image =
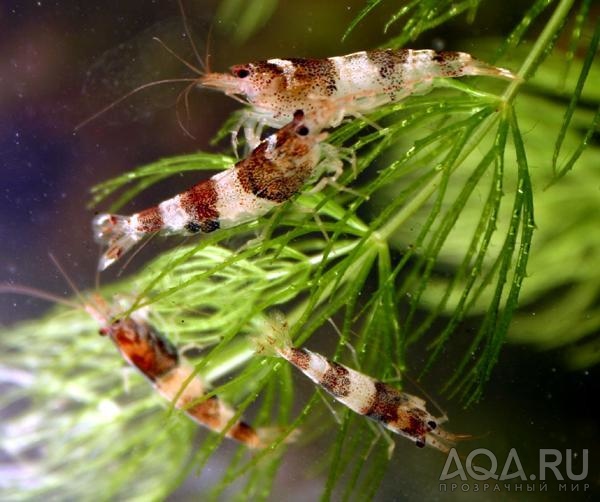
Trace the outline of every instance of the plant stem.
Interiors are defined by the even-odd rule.
[[[247,343],[231,347],[226,355],[213,363],[209,369],[203,371],[202,375],[205,380],[210,383],[232,372],[245,364],[255,356],[255,349],[251,343]],[[355,241],[341,246],[334,247],[327,255],[327,260],[332,260],[349,253],[355,248],[359,241]],[[324,254],[318,254],[310,257],[308,263],[311,268],[319,265],[324,258]],[[269,281],[278,279],[284,272],[278,271],[267,275]],[[363,260],[358,260],[351,268],[352,272],[348,277],[353,277],[355,268],[362,266]]]
[[[520,78],[513,81],[506,90],[502,97],[505,102],[510,102],[514,97],[519,87],[526,79],[537,68],[539,61],[550,49],[554,39],[558,32],[561,28],[564,21],[574,3],[574,0],[562,0],[558,6],[531,50],[526,59],[517,73]]]
[[[385,241],[411,216],[420,208],[437,189],[439,181],[443,174],[444,170],[440,169],[435,175],[432,180],[423,187],[408,204],[383,226],[372,234],[371,239],[377,242]],[[479,127],[473,134],[470,140],[470,146],[466,147],[450,168],[454,169],[459,166],[488,133],[498,118],[499,117],[495,114],[486,118]]]

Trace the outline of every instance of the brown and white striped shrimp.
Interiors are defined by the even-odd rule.
[[[232,167],[155,206],[129,216],[101,214],[94,219],[93,226],[96,241],[109,247],[100,259],[99,270],[105,270],[143,237],[155,232],[192,234],[213,232],[218,229],[232,227],[257,218],[291,198],[311,179],[319,177],[322,170],[319,163],[323,151],[325,156],[329,156],[327,148],[321,148],[321,141],[327,136],[313,126],[300,109],[294,115],[292,121],[261,142],[248,157],[238,162]],[[327,163],[327,169],[339,173],[341,160],[331,157]]]
[[[402,391],[392,386],[343,365],[329,360],[323,356],[304,348],[295,348],[291,343],[285,322],[277,319],[270,319],[265,324],[266,333],[262,337],[255,339],[258,352],[274,353],[288,361],[337,400],[355,412],[377,422],[390,431],[412,440],[419,447],[431,446],[443,452],[447,453],[463,435],[456,435],[444,430],[440,426],[447,417],[434,417],[426,408],[426,402],[420,398]]]
[[[206,385],[191,365],[179,353],[176,347],[164,336],[151,327],[148,321],[148,309],[142,309],[135,311],[126,317],[115,317],[118,312],[112,310],[116,307],[126,308],[119,304],[123,302],[116,299],[112,309],[100,296],[95,295],[92,301],[83,302],[83,308],[98,324],[100,334],[111,339],[126,362],[148,379],[157,392],[197,423],[217,433],[223,432],[235,414],[233,409],[216,396],[200,401],[207,391]],[[241,420],[237,420],[225,431],[225,436],[235,440],[251,448],[261,448],[266,446],[275,431],[269,427],[256,429]],[[77,308],[81,305],[33,288],[11,285],[0,285],[0,293],[15,293],[38,297]]]
[[[209,73],[199,76],[198,84],[204,87],[213,88],[247,102],[252,108],[245,113],[242,120],[245,136],[251,146],[258,141],[263,126],[278,127],[289,121],[295,109],[303,109],[307,115],[314,114],[322,120],[321,127],[336,127],[345,116],[360,115],[388,103],[398,101],[412,94],[422,94],[431,90],[439,79],[469,76],[486,76],[509,79],[517,78],[509,70],[488,65],[463,52],[440,52],[432,50],[392,49],[377,49],[322,59],[305,59],[301,58],[273,59],[232,66],[230,74],[220,73]]]

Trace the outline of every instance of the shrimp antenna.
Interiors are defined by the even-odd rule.
[[[195,82],[197,79],[189,78],[175,78],[173,79],[167,79],[146,83],[130,91],[81,122],[74,127],[74,133],[78,132],[83,127],[105,113],[113,108],[117,105],[140,91],[150,87],[171,83],[190,82]]]
[[[179,55],[164,42],[160,38],[156,37],[152,37],[152,40],[160,44],[163,49],[164,49],[171,55],[191,70],[195,73],[202,75],[204,72],[184,59],[184,58]],[[190,80],[185,79],[188,81]]]
[[[95,291],[99,291],[100,287],[100,271],[97,266],[96,269],[94,277],[94,285]],[[96,261],[97,264],[99,262],[99,258],[103,255],[100,251],[98,258]]]
[[[84,298],[79,289],[74,283],[64,269],[56,257],[52,253],[48,253],[49,257],[58,270],[65,280],[73,292],[83,305],[87,303]]]
[[[406,378],[413,385],[418,388],[425,398],[441,413],[443,418],[447,419],[447,413],[437,402],[423,387],[423,386],[414,379],[407,375],[403,375],[403,378]]]
[[[58,260],[52,253],[48,253],[49,257],[76,296],[81,303],[79,307],[83,307],[93,318],[98,320],[98,318],[104,315],[101,311],[106,310],[103,306],[104,304],[101,299],[98,298],[90,299],[90,301],[86,301],[78,287],[76,286]]]
[[[0,293],[11,293],[24,295],[38,298],[77,309],[81,307],[76,303],[51,293],[32,287],[20,285],[0,284]]]
[[[188,123],[191,117],[189,109],[189,94],[196,84],[196,81],[194,81],[187,85],[179,94],[176,100],[175,107],[176,115],[178,124],[182,130],[186,135],[192,139],[196,139],[194,135],[185,127],[182,121],[181,117],[179,113],[179,105],[183,96],[184,101],[184,105],[186,110],[186,116]]]
[[[140,245],[136,247],[129,257],[122,266],[117,273],[117,277],[120,277],[133,260],[148,244],[158,233],[156,232],[151,234],[148,238],[144,239]]]
[[[210,24],[207,36],[207,38],[205,56],[205,60],[206,62],[204,64],[206,72],[209,73],[211,72],[210,67],[210,56],[211,58],[210,49],[211,45],[212,35],[214,24],[214,17]]]
[[[199,52],[191,34],[190,28],[183,4],[182,0],[178,0],[178,5],[181,13],[184,30],[186,35],[189,40],[192,50],[195,56],[201,67],[205,66],[199,54]],[[201,71],[197,73],[202,73]],[[204,69],[206,70],[206,66]]]
[[[51,253],[48,254],[51,260],[63,277],[80,302],[80,304],[51,293],[33,287],[20,285],[0,284],[0,293],[15,293],[35,297],[71,307],[76,309],[80,308],[87,303],[80,291],[68,275],[55,256]]]
[[[194,79],[190,79],[188,84],[177,96],[175,105],[176,109],[176,115],[178,124],[185,134],[192,139],[196,137],[184,126],[180,116],[178,107],[183,96],[187,120],[190,121],[189,100],[189,94],[196,84],[198,80]],[[153,40],[160,44],[166,51],[187,67],[202,76],[202,71],[184,59],[169,47],[160,39],[153,36]]]

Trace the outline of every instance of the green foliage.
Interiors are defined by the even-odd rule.
[[[278,0],[224,0],[220,4],[217,16],[224,24],[228,30],[231,37],[235,43],[242,43],[246,40],[255,32],[266,24],[277,7]]]
[[[509,341],[534,344],[542,348],[552,348],[583,341],[583,345],[572,345],[566,355],[568,364],[578,368],[593,364],[599,355],[589,348],[594,347],[594,334],[598,332],[600,314],[597,303],[599,292],[597,249],[600,245],[593,216],[598,212],[597,186],[600,180],[596,167],[600,158],[597,145],[588,147],[577,160],[577,167],[563,179],[561,170],[553,168],[551,138],[565,150],[567,162],[579,151],[583,140],[599,127],[595,123],[598,111],[590,106],[579,106],[573,115],[574,124],[562,133],[565,117],[565,101],[557,101],[557,96],[570,96],[568,91],[556,89],[564,79],[564,59],[557,54],[549,57],[517,101],[516,109],[524,136],[535,198],[535,216],[536,230],[527,267],[527,275],[519,299],[520,309],[509,330]],[[458,286],[448,294],[449,281],[445,273],[435,273],[418,306],[430,312],[442,311],[444,316],[452,316],[461,302],[461,294],[469,280],[460,277]],[[445,269],[458,269],[469,247],[462,232],[456,232],[448,237],[438,259]],[[462,213],[463,232],[475,227],[481,209],[478,203],[466,203]],[[449,197],[453,200],[468,180],[467,174],[475,167],[475,162],[467,160],[450,188]],[[483,291],[471,306],[471,316],[484,316],[488,313],[491,291]],[[563,89],[575,89],[584,64],[580,61],[572,64]],[[581,96],[583,101],[597,107],[600,100],[596,86],[587,85]],[[408,246],[414,239],[406,229],[394,235],[396,247]],[[501,222],[508,222],[512,208],[503,204],[496,218]],[[600,82],[600,67],[590,68],[589,82]],[[514,154],[507,150],[504,165],[516,165],[517,159]],[[492,238],[490,247],[497,250],[501,245],[501,234]],[[489,253],[484,262],[484,268],[491,266],[494,253]],[[416,218],[423,223],[427,214],[423,211]],[[543,109],[544,119],[540,121],[537,113]]]
[[[317,435],[314,423],[322,404],[318,392],[298,409],[293,372],[283,361],[256,356],[248,337],[259,334],[263,317],[274,309],[285,311],[295,343],[312,345],[317,337],[335,340],[332,356],[379,379],[394,379],[399,369],[418,374],[432,368],[455,340],[465,349],[463,359],[436,367],[446,374],[446,392],[470,403],[480,398],[506,337],[552,347],[582,339],[586,343],[568,354],[575,367],[597,362],[588,348],[597,347],[598,309],[597,235],[591,218],[597,204],[599,150],[591,144],[598,133],[600,102],[600,70],[593,57],[598,51],[599,27],[595,26],[583,59],[574,57],[583,41],[591,1],[584,1],[575,16],[566,58],[550,51],[573,8],[572,0],[557,3],[533,45],[520,43],[534,21],[545,13],[551,1],[536,2],[498,51],[517,61],[521,80],[508,84],[489,80],[438,82],[439,90],[373,111],[367,119],[350,120],[331,133],[328,142],[357,158],[338,181],[352,191],[331,186],[319,193],[304,193],[265,218],[188,243],[158,257],[136,275],[102,292],[110,299],[115,292],[136,292],[129,311],[149,305],[153,323],[180,347],[193,347],[195,367],[220,396],[235,404],[239,414],[252,410],[255,425],[279,425],[282,431],[272,448],[250,455],[241,447],[209,494],[216,499],[230,493],[232,484],[241,478],[245,486],[239,488],[242,499],[266,499],[291,433],[301,429],[300,443],[312,441]],[[87,498],[86,485],[110,496],[164,498],[186,473],[186,466],[200,470],[214,454],[224,436],[205,432],[203,445],[194,452],[190,439],[196,427],[170,406],[161,412],[159,401],[135,374],[124,384],[114,347],[93,333],[98,328],[85,312],[59,309],[36,321],[18,326],[3,335],[1,371],[10,388],[0,399],[3,407],[21,404],[3,427],[12,429],[2,447],[37,472],[40,483],[22,497],[55,495],[61,486],[74,498]],[[389,437],[363,418],[342,409],[337,423],[325,414],[319,416],[336,429],[328,455],[316,468],[326,473],[323,497],[369,499],[375,494],[389,458]],[[232,163],[230,157],[200,153],[162,160],[96,186],[93,204],[112,196],[114,211],[151,185],[182,171],[226,168]],[[481,1],[429,2],[407,2],[384,27],[391,30],[402,17],[405,26],[388,44],[394,47],[464,11],[473,19]],[[528,325],[519,305],[534,305],[555,290],[564,291]],[[427,365],[405,358],[410,345],[429,349]],[[370,1],[348,30],[352,30],[383,0]],[[471,336],[462,329],[467,318],[478,327]],[[340,325],[338,335],[326,323],[332,317]],[[557,309],[563,315],[564,324],[552,321]],[[511,328],[515,313],[520,321]]]
[[[451,0],[414,0],[403,2],[401,7],[396,11],[384,26],[384,32],[403,21],[400,33],[388,41],[385,45],[392,48],[402,47],[409,41],[416,39],[421,33],[434,28],[461,14],[466,12],[469,22],[473,22],[481,0],[465,0],[461,1]],[[344,34],[343,39],[347,37],[365,17],[380,5],[386,3],[385,0],[368,0],[365,6],[352,22]]]

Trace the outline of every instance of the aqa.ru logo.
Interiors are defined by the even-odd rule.
[[[491,480],[504,481],[518,478],[523,481],[546,481],[546,475],[548,470],[552,471],[555,479],[562,482],[565,478],[559,467],[563,461],[563,455],[561,451],[556,449],[541,449],[539,453],[539,473],[526,475],[515,448],[511,449],[499,475],[498,472],[498,462],[495,455],[488,449],[480,448],[473,451],[467,456],[464,467],[460,458],[454,447],[449,454],[440,477],[440,481],[450,480],[458,476],[463,481],[468,481],[467,473],[472,480],[485,481]],[[564,472],[570,481],[580,481],[585,479],[588,473],[588,449],[583,449],[581,473],[573,473],[573,459],[577,454],[573,455],[572,450],[566,449]],[[487,457],[490,464],[489,468],[484,468],[475,461],[478,457]],[[456,469],[450,472],[450,468],[454,465]]]

